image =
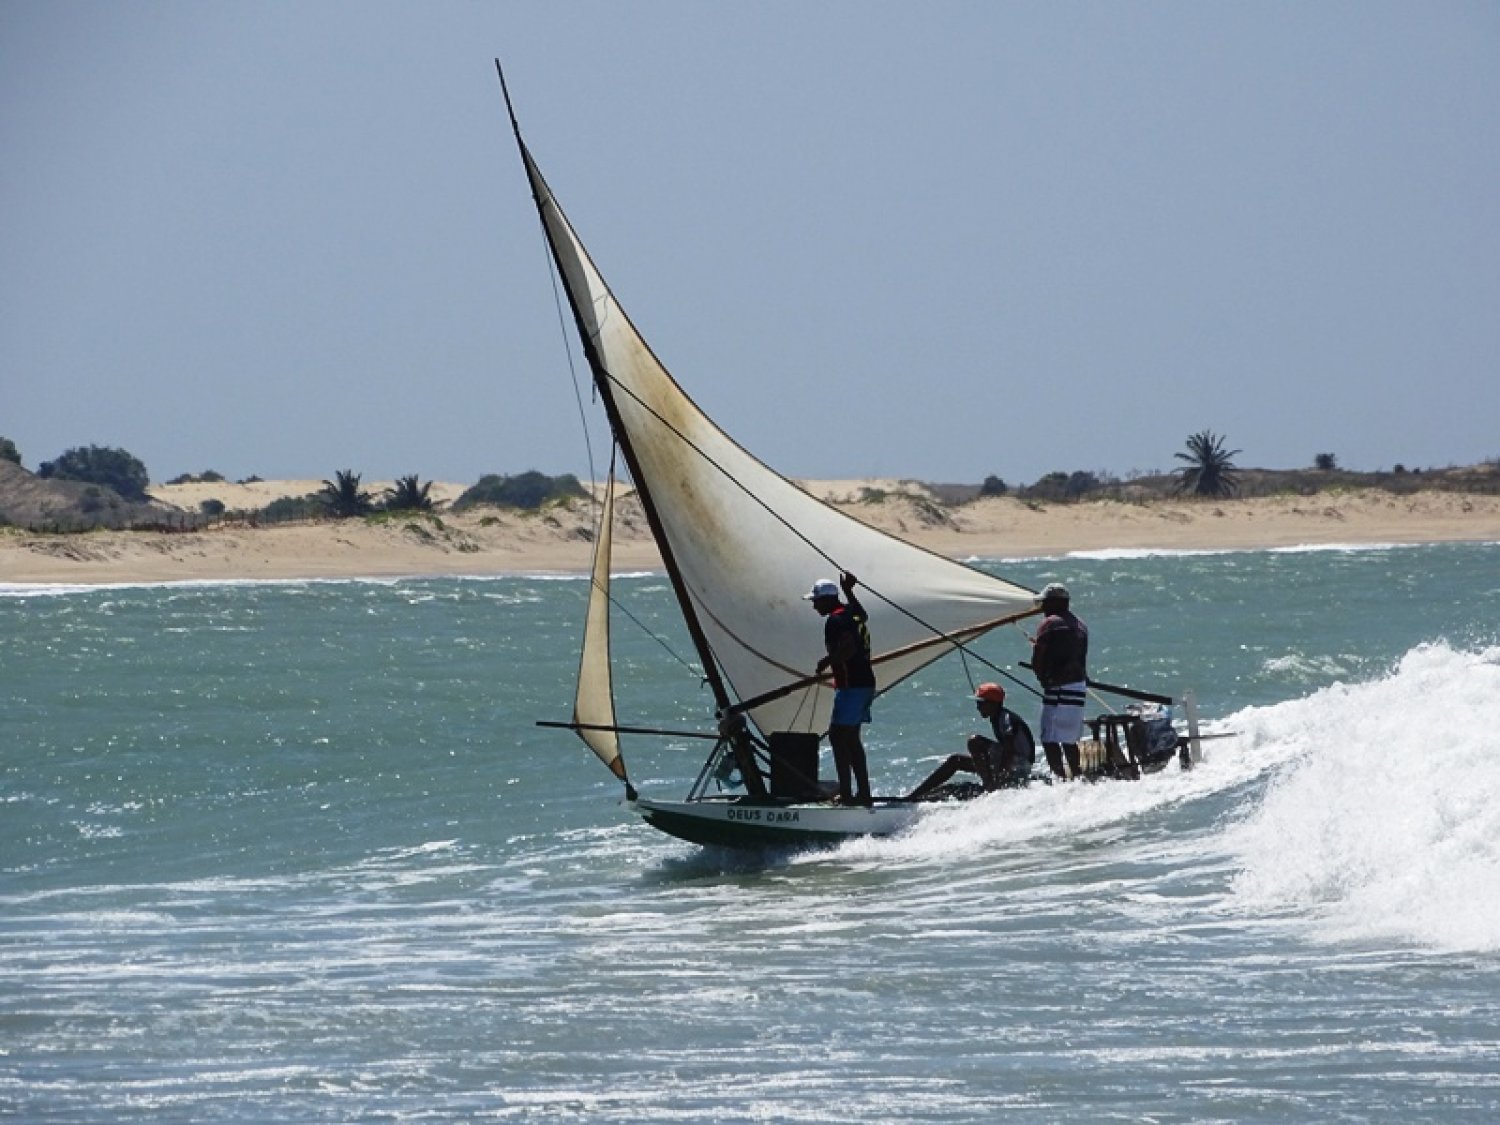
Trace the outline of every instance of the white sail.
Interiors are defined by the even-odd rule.
[[[610,656],[610,575],[615,478],[612,471],[606,485],[599,521],[573,717],[578,735],[619,779],[625,780],[626,773],[617,735]]]
[[[701,626],[702,639],[731,696],[744,702],[809,678],[823,650],[821,621],[803,598],[815,580],[849,569],[861,579],[858,595],[867,610],[877,675],[882,691],[953,648],[951,637],[966,640],[1035,609],[1031,592],[875,530],[824,504],[758,461],[712,422],[680,388],[634,328],[602,279],[523,145],[522,152],[546,230],[600,379],[615,408],[617,439],[633,456],[638,486],[647,493],[659,519],[663,551]],[[761,730],[826,730],[833,694],[825,681],[762,703],[746,712]]]

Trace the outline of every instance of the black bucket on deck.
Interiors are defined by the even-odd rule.
[[[814,733],[796,732],[774,732],[769,735],[770,769],[770,789],[772,798],[793,800],[813,800],[819,798],[818,765],[820,736]]]

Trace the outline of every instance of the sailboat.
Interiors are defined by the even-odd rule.
[[[851,570],[860,576],[880,694],[889,691],[935,660],[963,649],[991,630],[1040,612],[1035,592],[872,528],[824,503],[756,458],[706,415],[662,364],[617,300],[554,195],[525,143],[497,60],[507,112],[541,223],[601,403],[660,555],[714,704],[712,730],[693,733],[618,723],[609,650],[611,521],[615,495],[613,471],[603,495],[572,721],[544,724],[572,728],[624,785],[626,803],[652,827],[697,844],[752,848],[828,844],[860,836],[886,836],[907,829],[930,805],[879,797],[868,807],[831,804],[818,774],[818,739],[828,726],[834,693],[828,676],[811,671],[821,648],[821,627],[802,596],[814,579]],[[672,800],[641,795],[629,779],[619,739],[622,734],[703,738],[712,746],[685,798]]]

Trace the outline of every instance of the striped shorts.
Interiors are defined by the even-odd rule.
[[[1040,740],[1044,743],[1076,743],[1081,740],[1087,689],[1086,682],[1080,681],[1075,683],[1045,688],[1040,726]]]

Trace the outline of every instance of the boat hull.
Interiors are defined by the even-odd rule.
[[[911,802],[878,801],[872,808],[753,800],[749,798],[670,801],[639,797],[630,805],[651,827],[678,838],[701,845],[751,850],[832,846],[853,838],[891,836],[912,825],[921,815],[921,806]]]

